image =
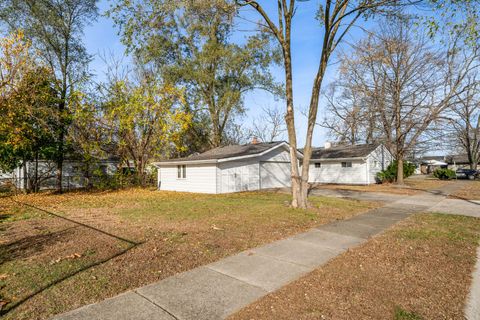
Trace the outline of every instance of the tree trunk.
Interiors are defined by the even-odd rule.
[[[66,93],[65,88],[61,96],[61,100],[58,107],[59,115],[59,126],[58,145],[56,161],[56,191],[62,194],[63,190],[63,184],[62,186],[63,175],[64,149],[65,129],[64,117],[65,105]]]
[[[35,160],[34,183],[34,191],[35,193],[39,192],[39,187],[38,170],[38,162],[39,158],[38,151],[36,151],[35,154]]]
[[[399,155],[397,158],[397,184],[402,185],[404,184],[404,174],[403,165],[404,163],[403,156]]]
[[[289,28],[287,34],[288,40],[283,47],[284,62],[286,82],[286,95],[287,109],[285,117],[290,147],[291,169],[291,186],[292,200],[291,205],[295,208],[306,208],[306,196],[302,192],[302,186],[298,163],[296,133],[295,128],[293,94],[293,83],[292,70],[290,40]]]
[[[23,160],[23,189],[24,193],[28,193],[28,179],[27,162],[25,158]]]

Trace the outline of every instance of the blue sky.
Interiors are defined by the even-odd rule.
[[[296,121],[298,142],[303,145],[305,141],[306,118],[297,111],[308,107],[313,80],[317,69],[321,48],[321,33],[320,26],[314,18],[317,10],[318,0],[306,2],[299,2],[297,11],[293,23],[292,46],[293,58],[294,92],[295,106],[297,110]],[[94,58],[90,66],[91,71],[95,74],[98,80],[102,80],[105,70],[105,64],[101,58],[102,54],[113,54],[118,57],[123,56],[125,48],[121,43],[117,34],[117,30],[110,19],[102,16],[94,23],[86,28],[84,41],[88,51]],[[262,107],[279,105],[280,110],[284,110],[286,104],[282,101],[276,101],[272,95],[258,90],[247,94],[245,98],[245,104],[248,109],[246,117],[242,122],[248,124],[261,112]],[[322,128],[316,127],[313,142],[315,146],[321,146],[327,139],[327,133]],[[249,20],[258,20],[257,14],[250,9],[242,9],[241,15]],[[336,65],[331,65],[328,70],[325,85],[335,77]],[[283,81],[283,69],[276,67],[271,69],[278,81]],[[353,29],[346,41],[352,41],[361,36],[361,32]],[[102,14],[108,9],[110,3],[106,0],[100,0],[99,7]],[[318,119],[322,119],[325,115],[321,103]],[[242,37],[248,34],[238,33],[237,37]],[[268,0],[262,1],[262,3],[273,3]],[[274,10],[274,8],[267,8],[267,10]],[[250,29],[255,28],[252,23]],[[243,25],[241,29],[245,29]]]

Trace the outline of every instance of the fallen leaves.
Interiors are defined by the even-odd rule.
[[[4,308],[9,302],[9,301],[1,299],[0,300],[0,310],[1,312]]]
[[[60,262],[65,260],[69,260],[76,259],[82,257],[82,255],[78,253],[73,253],[73,254],[63,257],[53,260],[50,264],[52,265]]]
[[[225,229],[217,227],[214,223],[211,228],[214,230],[219,231],[224,231]]]
[[[391,230],[370,240],[363,245],[350,250],[304,277],[250,305],[228,319],[323,319],[322,316],[328,319],[394,319],[395,308],[399,306],[409,315],[417,315],[423,319],[462,319],[464,304],[471,280],[470,275],[476,260],[476,243],[478,243],[480,231],[480,219],[454,216],[429,214],[417,214],[397,225]]]

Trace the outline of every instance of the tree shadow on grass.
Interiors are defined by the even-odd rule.
[[[30,251],[29,245],[35,244],[39,249],[51,243],[52,239],[48,239],[58,233],[56,238],[60,239],[74,228],[83,227],[124,242],[128,244],[126,248],[110,256],[82,267],[52,281],[41,287],[27,296],[13,303],[8,304],[6,307],[0,310],[0,317],[12,311],[35,296],[56,285],[64,281],[69,279],[82,272],[105,263],[130,251],[144,242],[136,242],[113,234],[91,226],[57,214],[31,205],[14,200],[15,202],[35,209],[44,213],[67,221],[75,224],[75,226],[67,229],[62,230],[57,232],[44,235],[28,237],[12,243],[0,247],[0,263],[3,263],[3,259],[12,259],[16,256],[28,255]],[[56,241],[57,239],[52,240]]]
[[[50,246],[58,242],[62,242],[67,237],[72,234],[73,229],[79,226],[74,226],[62,230],[45,234],[39,234],[25,237],[13,242],[0,245],[0,264],[3,264],[9,261],[27,258],[43,250],[45,247]]]

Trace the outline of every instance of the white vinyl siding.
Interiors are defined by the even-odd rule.
[[[264,155],[243,159],[227,161],[220,161],[216,163],[204,164],[186,164],[186,177],[183,179],[183,170],[182,163],[160,165],[159,174],[159,189],[163,190],[193,192],[204,193],[226,193],[258,190],[262,187],[260,182],[261,172],[261,164],[264,164],[263,174],[268,176],[264,176],[266,187],[270,188],[275,187],[285,187],[290,185],[290,155],[287,147],[282,146],[272,150]]]
[[[315,167],[315,163],[310,163],[309,174],[309,182],[314,183],[350,184],[367,184],[367,166],[366,162],[361,160],[341,161],[333,161],[323,160],[319,168]],[[351,163],[351,167],[346,166],[342,165],[342,162]]]
[[[368,157],[368,167],[369,183],[376,183],[376,177],[377,173],[387,168],[388,165],[393,161],[393,157],[389,151],[382,145],[381,145],[371,153]]]
[[[178,178],[179,172],[183,177],[183,167],[179,168],[175,165],[169,165],[161,166],[159,175],[161,178],[159,185],[161,190],[206,193],[216,193],[216,164],[187,164],[185,170],[186,175],[185,178]]]
[[[286,162],[290,162],[290,155],[289,150],[288,152],[286,148],[277,148],[257,159],[259,161],[267,161]]]
[[[382,145],[381,145],[367,156],[365,160],[359,159],[317,160],[313,159],[310,164],[309,175],[309,182],[314,183],[348,184],[372,184],[376,183],[376,174],[388,166],[393,159],[391,153]],[[319,167],[314,164],[319,162],[321,162],[321,166]]]
[[[291,187],[291,167],[289,162],[269,161],[265,161],[260,163],[260,189],[279,188]]]
[[[218,182],[217,193],[226,193],[246,191],[255,190],[259,190],[259,164],[257,160],[253,159],[254,160],[233,161],[218,163]]]

